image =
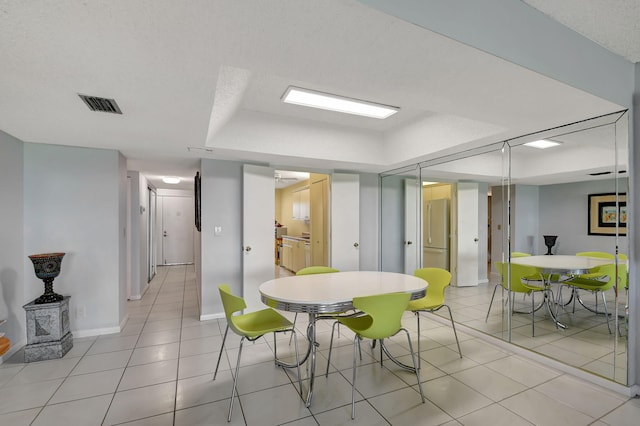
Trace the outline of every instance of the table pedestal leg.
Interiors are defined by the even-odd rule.
[[[310,364],[308,365],[309,383],[308,392],[305,403],[306,408],[310,406],[312,401],[315,376],[316,353],[318,345],[316,339],[316,319],[317,319],[315,314],[309,313],[309,324],[307,328],[307,332],[309,343],[309,351],[307,355],[310,353]]]

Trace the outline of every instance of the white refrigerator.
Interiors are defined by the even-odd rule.
[[[423,203],[423,267],[436,267],[449,270],[449,199],[436,199],[434,200],[425,200]]]

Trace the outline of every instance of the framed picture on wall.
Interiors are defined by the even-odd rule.
[[[588,194],[588,235],[608,235],[612,236],[616,234],[616,229],[618,229],[619,235],[626,235],[627,217],[626,194],[619,194],[609,193],[603,194]]]
[[[195,210],[195,226],[200,233],[201,229],[201,180],[199,172],[197,172],[194,179],[194,188]]]

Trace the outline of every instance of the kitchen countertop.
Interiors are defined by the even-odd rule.
[[[298,241],[303,241],[308,242],[311,240],[308,238],[306,238],[299,236],[285,235],[281,237],[284,239],[288,239]]]

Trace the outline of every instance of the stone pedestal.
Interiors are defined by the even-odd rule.
[[[66,296],[60,301],[51,303],[37,304],[33,302],[23,306],[26,312],[27,328],[27,344],[24,350],[25,358],[25,362],[32,362],[58,358],[62,358],[73,346],[73,338],[70,331],[69,314],[69,304],[70,296]]]

